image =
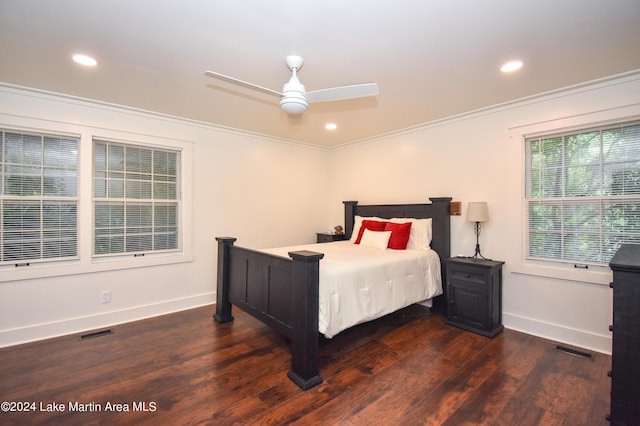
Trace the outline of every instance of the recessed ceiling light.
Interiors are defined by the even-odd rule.
[[[337,129],[337,125],[334,123],[328,123],[325,125],[325,129],[328,130],[335,130]]]
[[[500,69],[501,71],[505,73],[512,72],[518,70],[523,66],[523,62],[519,60],[515,60],[505,63]]]
[[[89,56],[81,54],[74,54],[72,58],[77,63],[85,66],[89,66],[92,67],[97,65],[97,61],[93,58]]]

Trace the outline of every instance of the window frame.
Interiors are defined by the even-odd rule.
[[[609,266],[591,265],[587,268],[577,268],[572,264],[533,259],[526,259],[526,231],[524,211],[526,207],[525,200],[525,142],[527,138],[551,134],[577,131],[581,129],[611,125],[640,120],[640,105],[627,105],[620,107],[534,122],[514,123],[508,127],[507,164],[507,175],[513,177],[505,181],[505,191],[509,195],[506,199],[507,232],[506,243],[509,248],[505,257],[511,273],[528,276],[578,282],[584,284],[609,285],[611,278],[611,271]]]
[[[39,204],[38,210],[40,226],[32,231],[24,231],[38,234],[37,243],[40,247],[39,256],[10,260],[3,260],[4,256],[0,256],[0,270],[25,267],[33,265],[44,264],[44,265],[77,260],[81,256],[78,241],[79,230],[80,178],[80,135],[66,132],[17,128],[13,126],[0,126],[0,186],[0,198],[2,202],[0,206],[0,212],[3,216],[6,204],[17,203]],[[40,139],[42,143],[39,162],[33,162],[7,163],[7,157],[6,142],[7,134],[17,135]],[[9,173],[4,169],[7,165],[25,170],[17,176],[29,176],[28,168],[39,170],[37,176],[41,178],[38,185],[40,190],[36,195],[13,194],[5,193],[5,183]],[[44,212],[46,205],[64,203],[74,206],[75,225],[70,227],[59,226],[55,228],[47,228],[44,223],[46,219]],[[47,140],[65,140],[75,142],[73,149],[76,155],[74,164],[47,164],[47,149],[45,145]],[[73,175],[75,189],[73,195],[51,194],[46,193],[47,186],[46,182],[47,170],[72,171],[69,176]],[[45,246],[57,239],[52,236],[48,238],[43,235],[57,230],[58,240],[64,240],[63,236],[65,229],[75,235],[67,235],[66,239],[75,238],[74,253],[64,256],[47,256]],[[5,237],[0,242],[0,248],[4,251]],[[0,222],[2,234],[6,233],[2,222]],[[33,187],[34,193],[37,188]],[[64,173],[57,176],[62,177]]]
[[[130,141],[116,140],[112,138],[104,138],[93,136],[92,142],[92,254],[94,260],[108,257],[145,256],[164,254],[181,251],[183,234],[182,229],[182,175],[183,171],[181,163],[182,149],[147,144],[136,141]],[[126,155],[127,149],[141,149],[150,150],[153,157],[156,152],[174,153],[176,157],[176,167],[175,176],[176,180],[175,199],[157,198],[153,194],[150,198],[134,197],[127,197],[127,183],[141,183],[139,179],[128,179],[127,175],[144,174],[140,172],[132,172],[127,170],[125,164],[122,171],[122,197],[97,197],[95,185],[98,179],[96,175],[96,144],[106,144],[123,148],[123,155]],[[122,204],[125,212],[131,207],[146,205],[150,205],[153,217],[155,217],[156,207],[161,204],[176,204],[176,247],[167,249],[128,250],[125,245],[122,252],[96,253],[96,208],[97,204],[111,205],[116,205]],[[123,224],[123,239],[127,240],[130,227],[126,225],[126,212],[125,214],[125,224]],[[148,182],[151,189],[156,182],[154,171],[150,170],[148,174],[152,174],[152,179]],[[152,230],[151,236],[153,240],[158,234]],[[105,185],[108,185],[109,177],[105,177]],[[112,173],[112,169],[106,168],[107,174]],[[152,226],[155,227],[154,218]],[[109,191],[105,187],[105,192]]]
[[[570,131],[529,136],[524,139],[525,164],[523,226],[526,230],[523,247],[525,259],[571,264],[575,268],[588,268],[594,266],[607,266],[616,249],[610,245],[602,245],[608,240],[618,240],[622,243],[640,243],[638,232],[620,232],[607,228],[607,223],[614,223],[611,215],[619,212],[620,206],[631,202],[633,207],[640,204],[640,193],[614,194],[616,189],[622,189],[615,185],[613,176],[616,170],[612,164],[625,166],[630,160],[611,162],[612,158],[607,158],[605,150],[609,135],[619,129],[640,128],[640,121],[632,120],[600,126],[583,127]],[[580,161],[574,164],[569,147],[573,144],[582,143],[590,138],[589,145],[580,147],[580,157],[591,156],[587,164]],[[534,247],[532,242],[533,234],[542,244],[549,239],[558,252],[548,256]],[[585,229],[583,221],[572,223],[571,218],[586,214],[593,228]],[[577,171],[584,175],[585,171],[595,179],[585,188],[585,177],[571,177]],[[554,217],[544,214],[535,219],[534,210],[553,210]],[[548,178],[557,181],[552,186],[547,185]],[[544,164],[555,155],[557,162]],[[632,139],[640,151],[640,140]],[[597,242],[596,250],[585,250]],[[640,129],[632,135],[640,138]],[[639,156],[631,160],[635,164],[640,160]],[[534,166],[534,157],[538,157],[538,163]],[[584,247],[588,239],[594,242]],[[549,152],[544,146],[553,148]]]
[[[0,283],[18,282],[24,280],[59,277],[80,274],[87,274],[192,262],[194,258],[192,250],[193,241],[192,230],[192,204],[192,174],[187,171],[192,170],[194,142],[186,139],[111,129],[103,127],[98,128],[84,125],[33,118],[25,118],[9,123],[0,123],[0,127],[22,132],[70,135],[80,135],[78,167],[79,171],[78,190],[78,258],[41,263],[30,263],[29,267],[17,268],[12,265],[0,265]],[[180,150],[181,190],[182,199],[179,224],[182,234],[182,245],[179,250],[150,254],[143,256],[120,256],[97,258],[93,257],[93,215],[92,211],[93,169],[92,165],[93,157],[92,141],[94,137],[119,141],[136,141],[136,143],[166,149]]]

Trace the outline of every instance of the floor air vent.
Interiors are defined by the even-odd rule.
[[[555,345],[552,349],[562,352],[582,358],[593,360],[595,359],[593,355],[589,353],[574,349],[559,345]]]
[[[113,334],[114,332],[110,329],[105,329],[107,330],[102,330],[89,333],[80,336],[78,340],[85,340],[89,339],[103,336]]]

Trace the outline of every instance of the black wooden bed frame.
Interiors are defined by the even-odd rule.
[[[221,323],[232,321],[232,304],[273,328],[291,340],[292,362],[287,376],[302,389],[306,390],[323,382],[319,372],[319,333],[318,329],[319,307],[319,264],[324,254],[310,251],[295,251],[289,253],[290,259],[234,245],[236,238],[228,237],[217,237],[218,249],[217,287],[215,320]],[[437,252],[442,263],[450,256],[450,197],[430,198],[431,204],[375,205],[358,205],[358,201],[345,201],[345,234],[348,239],[353,231],[355,216],[388,218],[432,218],[432,249]],[[442,311],[446,309],[445,296],[434,297],[433,310]],[[443,275],[446,268],[442,265]]]

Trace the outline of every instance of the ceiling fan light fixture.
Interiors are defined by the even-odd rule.
[[[308,103],[304,96],[297,96],[298,94],[291,95],[287,95],[282,97],[280,101],[280,105],[281,109],[290,114],[297,115],[304,113],[308,108]]]
[[[293,74],[289,81],[283,85],[282,94],[280,105],[281,109],[290,114],[298,115],[304,113],[308,108],[308,102],[305,96],[305,86],[300,81],[296,75],[294,67]]]

